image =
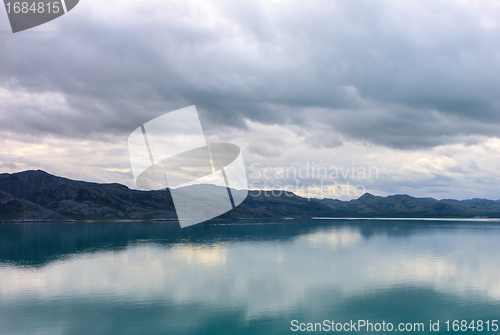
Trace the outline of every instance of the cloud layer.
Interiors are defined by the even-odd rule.
[[[25,33],[0,35],[0,136],[24,143],[56,138],[62,141],[101,141],[103,146],[116,145],[124,151],[124,140],[138,125],[166,112],[194,104],[200,111],[208,136],[220,139],[230,133],[243,140],[248,159],[292,154],[285,151],[291,142],[307,147],[303,152],[294,151],[296,163],[309,150],[334,153],[340,147],[361,145],[380,154],[389,149],[390,161],[400,152],[413,153],[423,150],[429,154],[444,146],[467,146],[485,143],[500,134],[500,123],[498,87],[500,83],[499,43],[500,3],[443,0],[410,3],[397,1],[239,1],[131,1],[109,2],[86,0],[67,15]],[[277,126],[289,133],[287,138],[254,138],[251,133]],[[9,31],[8,22],[1,18],[0,30]],[[17,164],[4,159],[1,164]],[[401,163],[388,168],[396,170]],[[376,163],[385,168],[381,160]]]

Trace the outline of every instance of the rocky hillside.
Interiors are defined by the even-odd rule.
[[[43,171],[38,170],[9,174],[0,174],[0,221],[49,221],[84,220],[176,220],[177,218],[169,190],[151,191],[132,190],[121,184],[102,184],[76,181],[51,175]],[[219,219],[281,218],[289,217],[306,218],[315,216],[324,217],[458,217],[500,217],[500,201],[477,199],[459,201],[455,200],[438,200],[431,198],[416,198],[406,195],[398,195],[383,197],[366,194],[358,199],[347,201],[331,199],[309,199],[300,197],[292,193],[273,194],[269,192],[257,191],[250,191],[248,197],[241,205],[229,212],[222,215]]]
[[[122,219],[167,220],[176,220],[177,218],[169,190],[151,191],[132,190],[121,184],[102,184],[76,181],[51,175],[43,171],[38,170],[9,174],[0,174],[0,190],[17,201],[18,206],[0,204],[0,220],[6,221],[25,220],[35,220],[46,221],[57,220],[118,220]],[[329,207],[315,201],[302,198],[290,193],[284,193],[279,196],[274,196],[269,192],[251,191],[246,200],[234,210],[222,215],[220,219],[262,218],[292,217],[307,217],[326,214],[330,211]]]
[[[17,221],[64,221],[68,220],[67,218],[50,210],[29,201],[17,198],[7,193],[0,191],[0,217],[2,220]]]
[[[37,170],[11,174],[0,174],[0,190],[22,200],[28,201],[60,215],[66,219],[81,220],[95,219],[99,220],[108,219],[176,219],[174,208],[169,190],[145,192],[145,191],[132,190],[125,186],[117,184],[102,184],[76,181],[51,175],[43,171]],[[22,213],[9,210],[10,216],[0,215],[1,220],[22,219]],[[39,220],[45,220],[43,216],[39,216]]]

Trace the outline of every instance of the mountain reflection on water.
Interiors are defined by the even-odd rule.
[[[497,223],[471,222],[350,220],[214,222],[181,229],[174,223],[144,222],[53,224],[0,224],[0,334],[38,333],[65,334],[131,334],[148,333],[175,334],[290,333],[290,321],[321,322],[325,319],[347,320],[364,318],[376,321],[428,322],[433,320],[485,318],[499,319],[500,286],[499,247],[500,227]]]

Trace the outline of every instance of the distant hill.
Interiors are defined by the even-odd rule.
[[[463,201],[448,199],[438,200],[431,198],[417,198],[406,195],[396,195],[384,197],[376,196],[366,193],[356,200],[346,201],[341,201],[333,199],[317,199],[317,201],[329,207],[333,212],[332,216],[339,217],[385,217],[389,218],[393,217],[436,218],[468,218],[477,217],[500,218],[500,201],[480,199],[462,200]]]
[[[149,191],[132,190],[121,184],[104,184],[76,181],[51,175],[41,170],[8,174],[0,174],[0,221],[50,221],[85,220],[176,220],[177,218],[169,190]],[[355,200],[343,201],[332,199],[311,199],[303,198],[289,192],[274,195],[270,192],[250,191],[249,195],[241,205],[231,211],[220,216],[219,219],[281,218],[289,217],[306,218],[315,216],[324,217],[433,217],[437,218],[490,217],[500,218],[500,201],[477,199],[459,201],[455,200],[438,200],[430,198],[416,198],[406,195],[397,195],[385,197],[374,196],[368,193]],[[207,185],[207,192],[217,186]]]

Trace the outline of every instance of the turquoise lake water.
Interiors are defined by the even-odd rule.
[[[413,333],[454,333],[458,334],[495,333],[495,320],[500,320],[500,223],[484,221],[356,220],[295,220],[272,221],[213,222],[182,229],[175,223],[148,222],[53,224],[0,224],[0,334],[263,334],[301,334],[291,329],[306,329],[308,323],[321,323],[321,333],[328,333],[324,324],[344,324],[364,320],[373,324],[392,323],[395,333],[398,325],[417,327],[422,322],[424,329]],[[466,320],[467,328],[453,331],[453,320]],[[430,331],[429,323],[439,321],[439,331]],[[476,326],[482,320],[483,332],[468,326]],[[367,333],[358,327],[349,333]],[[373,330],[368,333],[389,333]],[[451,328],[447,332],[447,319]]]

